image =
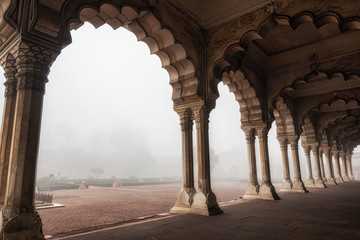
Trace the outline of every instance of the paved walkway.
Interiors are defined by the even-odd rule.
[[[355,240],[360,238],[360,182],[352,182],[334,186],[330,186],[326,189],[310,189],[311,193],[279,193],[282,199],[278,201],[268,201],[258,200],[246,201],[242,200],[235,204],[223,207],[224,214],[210,217],[193,215],[179,215],[131,225],[102,230],[64,238],[70,240],[119,240],[181,240],[186,239],[193,240],[215,240],[264,239],[268,240],[273,239],[307,239],[311,240],[320,239]]]

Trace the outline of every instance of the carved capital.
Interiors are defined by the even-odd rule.
[[[266,138],[268,137],[268,133],[269,129],[265,127],[266,128],[262,128],[256,129],[256,130],[258,137],[264,139],[262,138]]]
[[[1,64],[4,70],[4,75],[6,79],[5,84],[4,82],[5,88],[5,92],[4,96],[6,97],[11,96],[15,96],[16,94],[16,80],[15,76],[17,71],[16,65],[16,61],[15,60],[11,54],[8,54],[5,60],[3,60]]]
[[[180,119],[181,131],[185,131],[192,130],[193,123],[192,118],[192,113],[190,109],[187,109],[181,112],[178,112]]]
[[[210,112],[207,107],[208,106],[203,105],[203,106],[199,108],[195,108],[194,111],[195,119],[197,127],[197,128],[202,127],[206,129],[208,129],[209,120],[209,116]]]
[[[318,152],[319,150],[319,145],[311,145],[311,148],[313,152]]]
[[[277,137],[279,143],[281,148],[288,144],[288,139],[285,137]]]
[[[243,128],[244,134],[245,132],[245,137],[247,144],[251,144],[250,143],[255,141],[255,133],[254,129],[247,129]]]
[[[51,66],[54,61],[60,52],[61,51],[56,51],[37,45],[31,43],[27,43],[23,41],[20,41],[12,47],[11,53],[15,60],[17,85],[16,88],[22,90],[31,90],[38,91],[44,93],[45,91],[45,85],[48,80],[47,77]]]

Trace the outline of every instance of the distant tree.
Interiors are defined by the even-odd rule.
[[[96,168],[92,168],[90,171],[94,176],[95,177],[97,178],[100,174],[104,173],[104,171],[102,167],[94,167]]]

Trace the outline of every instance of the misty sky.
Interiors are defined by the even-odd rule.
[[[159,58],[155,55],[151,55],[146,44],[137,41],[135,35],[125,29],[121,28],[114,31],[108,24],[96,29],[90,24],[86,24],[76,31],[72,31],[73,43],[64,49],[51,68],[45,94],[38,168],[38,176],[44,176],[52,173],[73,178],[82,178],[90,176],[90,168],[102,166],[105,171],[102,177],[109,176],[126,177],[131,175],[144,176],[181,176],[181,135],[178,116],[173,110],[168,73],[162,68]],[[217,102],[216,109],[212,111],[210,119],[210,145],[219,159],[213,174],[215,176],[238,176],[247,179],[248,165],[245,137],[240,127],[239,106],[234,97],[221,82],[219,86],[220,97]],[[275,126],[269,132],[269,151],[271,163],[272,177],[279,179],[283,178],[279,145],[275,137]],[[303,179],[306,179],[305,164],[302,158],[301,163]],[[3,98],[0,99],[1,114],[3,106]],[[258,161],[258,175],[261,176],[259,160]],[[300,149],[300,157],[304,158],[303,151]],[[5,82],[1,69],[1,81]],[[0,88],[2,96],[4,88]]]

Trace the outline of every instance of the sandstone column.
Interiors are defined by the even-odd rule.
[[[245,133],[248,150],[249,171],[249,182],[246,189],[245,193],[242,198],[245,199],[251,199],[258,198],[259,185],[258,182],[256,164],[255,143],[255,133],[254,129],[243,129]]]
[[[320,165],[321,177],[324,183],[327,183],[327,178],[326,180],[324,165],[323,156],[323,152],[319,150],[319,157]]]
[[[336,185],[336,184],[333,173],[332,172],[332,162],[330,157],[331,157],[330,149],[324,149],[324,153],[326,161],[326,171],[327,179],[327,183],[332,185]]]
[[[282,156],[283,170],[283,178],[282,187],[280,191],[291,191],[292,187],[292,183],[290,177],[289,163],[288,156],[288,142],[287,138],[286,138],[282,137],[284,138],[278,138],[278,139],[280,146]]]
[[[277,200],[280,199],[275,190],[271,182],[271,178],[269,161],[268,146],[268,141],[267,136],[268,132],[268,128],[263,128],[261,129],[257,129],[258,139],[259,137],[260,156],[261,160],[262,178],[262,183],[259,189],[259,196],[263,199],[273,200]]]
[[[341,159],[341,174],[343,178],[344,182],[346,182],[350,181],[348,176],[347,173],[346,159],[346,155],[345,152],[341,151],[340,151],[339,155]]]
[[[5,196],[7,184],[8,172],[9,161],[10,157],[11,143],[13,131],[14,115],[15,111],[16,99],[16,81],[15,77],[16,71],[15,60],[10,54],[2,65],[4,69],[5,73],[6,82],[4,83],[5,87],[5,97],[4,104],[2,125],[1,130],[0,153],[0,208],[4,205]]]
[[[308,187],[314,187],[315,184],[314,181],[312,173],[311,161],[310,154],[310,146],[306,145],[307,146],[303,146],[304,151],[306,158],[307,179],[305,183],[305,186]]]
[[[193,202],[192,207],[194,212],[205,215],[212,215],[222,213],[222,211],[217,203],[215,194],[213,193],[211,188],[210,167],[209,144],[208,123],[209,125],[209,112],[205,105],[194,110],[195,116],[197,136],[197,141],[198,175],[198,190],[193,198]]]
[[[317,145],[313,145],[312,148],[314,160],[315,180],[315,187],[323,188],[326,187],[324,184],[323,180],[321,176],[320,164],[319,155],[319,146]]]
[[[292,155],[293,166],[294,174],[294,178],[292,190],[295,191],[300,192],[304,192],[304,193],[308,192],[304,185],[304,184],[301,177],[301,171],[299,158],[298,147],[298,138],[292,138],[294,139],[290,139]]]
[[[46,49],[40,46],[36,46],[30,43],[18,42],[13,45],[17,68],[16,80],[17,78],[17,91],[14,124],[10,157],[7,187],[5,197],[4,206],[1,213],[1,232],[3,239],[22,239],[24,235],[29,239],[44,239],[41,221],[35,209],[34,202],[34,196],[36,172],[42,112],[43,100],[43,96],[45,92],[45,85],[50,66],[59,52]]]
[[[336,183],[344,183],[344,181],[342,177],[340,172],[339,155],[339,151],[333,151],[333,154],[335,162],[335,179]]]
[[[193,201],[193,197],[195,193],[194,182],[193,159],[193,126],[192,113],[190,109],[185,109],[187,110],[178,111],[180,117],[180,121],[182,136],[182,161],[183,179],[183,183],[181,191],[178,195],[177,200],[174,206],[171,210],[172,213],[182,213],[191,212],[190,208]]]
[[[347,162],[347,166],[349,167],[347,167],[349,179],[352,181],[356,180],[355,179],[353,175],[352,164],[352,153],[348,153],[346,156]]]

